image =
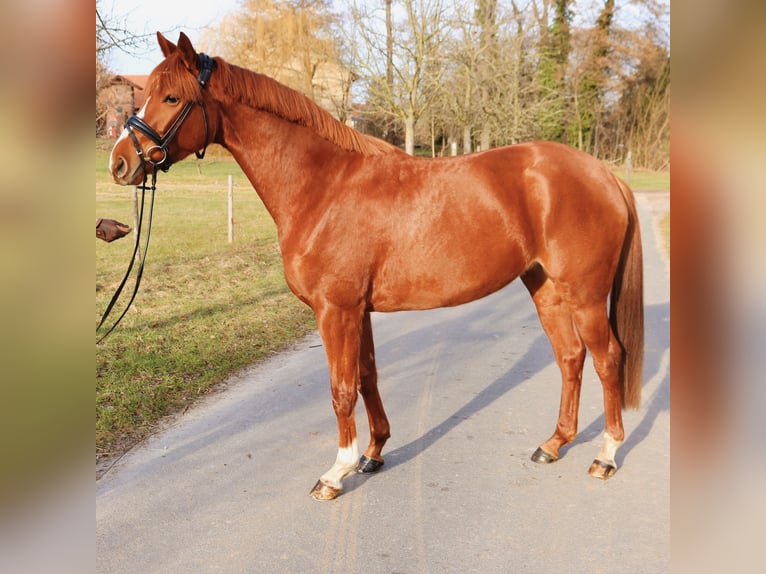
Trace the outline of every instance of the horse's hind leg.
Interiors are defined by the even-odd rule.
[[[570,309],[553,282],[538,264],[520,277],[533,297],[541,323],[551,343],[562,378],[562,387],[558,421],[553,435],[538,448],[532,456],[532,461],[540,463],[548,463],[556,461],[560,457],[559,448],[575,439],[577,432],[579,403],[583,368],[586,350],[583,342],[575,326]]]
[[[607,479],[613,475],[616,470],[615,456],[617,448],[621,445],[624,439],[624,431],[622,417],[622,392],[619,378],[622,360],[622,350],[609,324],[605,302],[578,307],[574,312],[576,325],[585,343],[593,358],[593,364],[602,384],[604,400],[605,418],[604,443],[596,458],[589,469],[589,474],[594,478]]]
[[[390,426],[383,407],[377,384],[377,372],[375,358],[375,353],[370,313],[366,312],[363,319],[362,327],[360,353],[360,386],[359,390],[362,395],[368,418],[370,431],[370,443],[360,460],[357,469],[358,473],[369,473],[377,471],[383,464],[382,449],[385,443],[390,436]]]

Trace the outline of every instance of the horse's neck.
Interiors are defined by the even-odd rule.
[[[222,143],[232,154],[258,193],[279,228],[287,224],[291,215],[307,202],[317,201],[310,193],[321,186],[316,185],[322,170],[316,170],[318,166],[326,166],[336,151],[332,145],[318,137],[309,130],[281,119],[271,114],[244,106],[236,106],[226,112],[225,117]]]

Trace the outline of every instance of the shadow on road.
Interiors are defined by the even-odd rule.
[[[552,354],[547,336],[543,335],[537,337],[525,354],[502,376],[481,391],[454,413],[421,436],[386,454],[386,467],[390,468],[408,462],[422,453],[461,424],[465,420],[486,408],[508,392],[541,371],[552,362]],[[644,386],[660,372],[662,359],[669,347],[669,303],[649,306],[645,310],[646,340],[644,375]],[[635,430],[628,435],[617,456],[618,468],[634,447],[647,437],[659,413],[669,410],[669,370],[666,370],[662,380],[650,397],[644,397],[643,418]],[[561,449],[562,457],[571,446],[592,440],[603,432],[605,422],[603,414],[580,431],[574,442]]]

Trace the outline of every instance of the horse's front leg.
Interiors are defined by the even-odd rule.
[[[310,493],[312,497],[318,500],[330,500],[338,496],[342,490],[342,479],[356,470],[359,460],[354,409],[356,404],[360,373],[359,362],[361,326],[364,312],[363,308],[345,309],[330,305],[326,305],[316,311],[318,328],[323,339],[328,361],[333,406],[337,419],[339,435],[339,447],[335,462],[329,470],[322,475]]]

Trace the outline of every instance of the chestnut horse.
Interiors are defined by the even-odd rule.
[[[181,33],[177,46],[158,33],[159,44],[165,57],[149,76],[144,107],[130,119],[111,153],[110,170],[117,184],[133,185],[214,142],[228,149],[246,174],[276,223],[287,283],[294,294],[314,310],[328,360],[332,399],[340,434],[336,461],[310,492],[315,499],[332,499],[342,491],[342,479],[353,472],[375,472],[383,463],[382,450],[391,429],[377,387],[377,375],[370,313],[454,306],[484,297],[520,276],[531,295],[550,341],[563,379],[560,409],[554,434],[539,446],[531,459],[545,464],[559,459],[561,447],[576,438],[582,370],[588,349],[603,388],[605,419],[603,444],[588,473],[604,480],[616,472],[615,452],[624,439],[621,408],[639,408],[643,357],[643,277],[640,233],[632,191],[594,157],[552,142],[525,143],[457,157],[432,159],[411,157],[390,144],[354,131],[299,93],[263,75],[196,52],[187,36]],[[370,426],[370,442],[360,458],[354,410],[361,392]]]

